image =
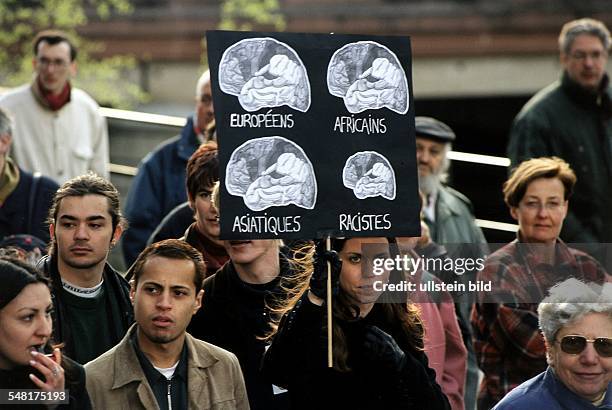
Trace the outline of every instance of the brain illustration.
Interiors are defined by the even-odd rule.
[[[389,49],[375,42],[364,41],[345,45],[335,52],[328,66],[327,79],[328,90],[332,95],[342,98],[348,111],[352,113],[357,113],[370,109],[379,109],[385,107],[404,115],[409,109],[409,98],[407,77],[396,55]]]
[[[230,194],[242,197],[246,206],[253,211],[259,211],[274,206],[284,206],[292,204],[307,209],[314,209],[317,193],[317,186],[313,166],[301,147],[285,138],[277,136],[272,136],[250,140],[238,147],[232,154],[226,168],[226,189]]]
[[[219,84],[222,91],[228,94],[237,96],[242,107],[247,111],[255,111],[263,107],[275,107],[286,105],[294,109],[305,112],[309,109],[311,102],[310,84],[305,67],[298,55],[291,47],[272,38],[253,38],[239,41],[224,51],[219,67]]]
[[[366,151],[357,153],[348,158],[343,170],[343,183],[345,187],[352,189],[355,195],[359,199],[364,199],[370,197],[381,196],[389,200],[394,200],[396,192],[396,183],[394,170],[389,162],[385,157],[378,153],[373,151]]]

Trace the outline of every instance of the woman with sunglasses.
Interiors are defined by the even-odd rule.
[[[488,410],[518,385],[542,372],[546,367],[546,349],[538,328],[537,307],[552,286],[572,276],[583,281],[602,283],[608,280],[609,276],[595,259],[585,253],[569,247],[559,238],[576,178],[575,174],[566,162],[558,158],[536,158],[524,162],[514,169],[503,187],[504,199],[513,218],[517,220],[519,227],[516,240],[502,247],[487,258],[484,268],[477,276],[478,281],[491,284],[492,291],[478,293],[471,318],[475,352],[484,377],[478,399],[478,408]]]
[[[529,409],[548,410],[581,410],[612,409],[612,284],[608,283],[602,286],[594,285],[589,286],[575,279],[571,278],[552,288],[549,295],[538,307],[539,325],[545,339],[547,360],[549,365],[546,371],[527,381],[512,391],[496,406],[494,410],[525,410]]]
[[[51,346],[50,340],[52,328],[51,315],[52,304],[49,283],[35,268],[19,260],[0,256],[0,334],[0,389],[4,389],[3,402],[11,408],[30,409],[90,409],[91,405],[85,386],[85,373],[82,366],[62,355],[59,349]],[[19,394],[11,398],[8,391],[21,392],[25,389],[36,389],[30,396]],[[41,403],[42,397],[51,398],[55,403]],[[25,398],[32,398],[36,401],[29,404],[21,402]],[[12,407],[7,400],[19,405]]]

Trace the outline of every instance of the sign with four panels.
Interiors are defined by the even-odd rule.
[[[409,37],[208,31],[207,41],[221,168],[221,239],[261,239],[265,238],[310,239],[325,236],[420,236],[418,184],[416,164],[410,42]]]

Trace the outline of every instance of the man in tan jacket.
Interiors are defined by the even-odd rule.
[[[138,256],[133,269],[133,278],[130,295],[133,304],[136,324],[132,326],[121,342],[98,358],[86,364],[87,386],[93,407],[99,409],[200,409],[250,409],[242,374],[236,355],[194,338],[185,331],[194,313],[200,308],[205,265],[199,252],[183,241],[170,239],[149,246]]]

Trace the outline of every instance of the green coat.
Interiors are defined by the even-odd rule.
[[[94,409],[132,410],[139,409],[159,409],[153,392],[149,385],[130,341],[131,334],[137,328],[134,324],[119,344],[96,359],[85,365],[87,389]],[[234,354],[186,334],[186,342],[188,350],[188,395],[189,409],[246,410],[250,409],[240,365]]]
[[[607,75],[604,80],[604,92],[598,95],[587,93],[564,73],[561,79],[540,91],[524,106],[515,119],[511,130],[508,152],[513,167],[526,159],[545,156],[557,156],[568,162],[576,174],[577,180],[574,193],[569,202],[569,209],[561,234],[564,241],[576,243],[611,242],[612,234],[609,224],[612,218],[612,123],[609,119],[612,114],[610,101],[611,89],[607,86],[608,82]]]
[[[431,239],[435,242],[442,245],[453,244],[485,244],[486,240],[480,228],[476,225],[473,213],[472,205],[468,198],[459,192],[447,186],[441,186],[438,191],[438,194],[435,205],[435,222],[426,221],[430,231]]]

